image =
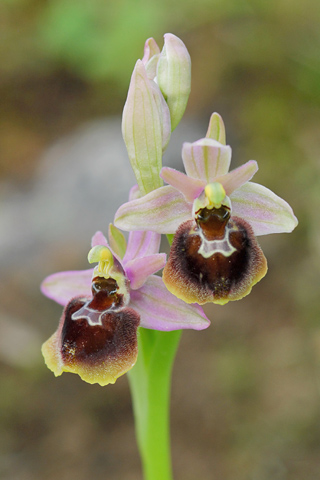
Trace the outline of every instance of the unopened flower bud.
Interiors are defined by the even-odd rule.
[[[145,67],[147,74],[148,78],[154,80],[156,76],[157,66],[158,61],[160,56],[160,50],[157,44],[153,38],[151,37],[145,42],[144,53],[144,55],[142,61]]]
[[[172,34],[164,34],[164,46],[157,64],[157,82],[170,110],[171,120],[171,130],[173,131],[180,121],[184,113],[187,103],[191,88],[191,60],[187,49],[184,44],[179,38]]]
[[[159,175],[162,164],[162,134],[161,119],[159,113],[159,108],[154,97],[154,92],[142,61],[138,60],[133,72],[126,102],[124,107],[122,121],[122,131],[128,154],[140,191],[142,195],[162,186],[162,181]]]

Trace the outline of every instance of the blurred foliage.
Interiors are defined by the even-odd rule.
[[[233,60],[247,66],[280,67],[285,56],[291,65],[292,81],[301,91],[309,95],[310,80],[319,93],[320,89],[319,83],[320,61],[318,53],[320,40],[318,26],[320,7],[318,2],[310,0],[304,2],[283,0],[266,2],[262,0],[243,1],[231,0],[199,0],[195,2],[188,0],[164,1],[122,0],[115,2],[104,0],[52,0],[44,3],[39,0],[2,0],[1,11],[2,42],[1,59],[1,76],[21,75],[53,69],[60,65],[87,79],[96,80],[112,76],[126,85],[128,80],[123,78],[132,70],[132,64],[141,54],[142,46],[147,36],[154,36],[158,41],[165,31],[188,32],[206,26],[216,30],[216,36],[233,48],[241,50],[241,54]],[[230,61],[230,55],[223,50],[224,62]],[[215,48],[211,42],[210,48]]]
[[[61,118],[61,107],[66,107],[71,122],[89,116],[120,112],[134,63],[143,53],[145,39],[153,35],[162,47],[162,35],[168,31],[176,32],[186,43],[193,58],[193,87],[189,108],[190,112],[219,110],[227,122],[227,129],[239,144],[241,163],[247,156],[246,146],[261,161],[267,160],[265,164],[269,170],[269,177],[277,181],[273,174],[274,164],[281,167],[281,176],[288,175],[303,154],[303,138],[315,122],[319,122],[320,86],[320,33],[319,29],[320,3],[314,0],[285,0],[265,2],[261,0],[200,0],[196,2],[189,0],[162,1],[122,0],[115,2],[107,0],[2,0],[0,7],[1,40],[0,45],[0,92],[4,101],[0,121],[9,110],[6,120],[18,125],[17,134],[25,135],[19,121],[20,115],[30,116],[27,123],[45,118],[50,130]],[[32,157],[37,153],[36,138],[26,143]],[[6,129],[6,136],[14,136],[16,128],[12,126],[13,135]],[[33,138],[33,132],[28,131],[25,136]],[[62,129],[68,127],[67,120],[63,124]]]

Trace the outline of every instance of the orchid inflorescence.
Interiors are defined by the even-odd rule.
[[[249,294],[253,286],[264,277],[267,271],[267,262],[256,238],[260,235],[292,231],[298,223],[290,206],[282,199],[265,187],[250,181],[258,168],[257,163],[252,160],[230,172],[231,148],[226,144],[224,124],[220,115],[213,113],[205,137],[193,143],[183,143],[182,158],[186,174],[162,165],[162,155],[168,144],[172,130],[179,124],[185,110],[191,86],[191,62],[187,49],[181,40],[172,34],[165,34],[162,52],[152,38],[146,41],[143,60],[138,60],[134,69],[123,114],[122,130],[130,161],[138,183],[131,191],[128,202],[120,206],[109,229],[109,242],[100,231],[94,235],[88,257],[89,263],[97,263],[96,267],[88,270],[56,273],[46,278],[42,285],[43,293],[65,307],[57,330],[43,346],[43,353],[47,365],[56,376],[65,371],[79,374],[87,383],[111,384],[135,365],[138,353],[137,339],[141,328],[167,332],[182,329],[202,330],[208,327],[210,323],[200,305],[211,302],[223,305],[229,301],[238,300]],[[165,253],[159,253],[161,234],[175,234],[167,263]],[[128,244],[120,230],[129,231]],[[164,268],[162,277],[154,274]]]

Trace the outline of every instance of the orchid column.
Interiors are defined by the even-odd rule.
[[[136,195],[139,198],[162,186],[160,172],[162,165],[162,155],[170,139],[171,132],[178,124],[185,110],[191,86],[191,62],[187,49],[181,40],[172,34],[165,34],[162,53],[153,38],[146,41],[143,59],[137,61],[132,76],[127,99],[123,113],[122,130],[130,161],[136,177],[139,189]],[[172,479],[170,448],[169,415],[171,376],[172,366],[182,330],[165,332],[140,328],[138,361],[129,374],[130,385],[132,394],[137,438],[146,480],[168,480]],[[162,310],[165,304],[159,300],[157,308]]]

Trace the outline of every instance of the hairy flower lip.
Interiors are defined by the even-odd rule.
[[[209,302],[223,305],[232,300],[238,300],[249,294],[252,288],[267,273],[267,263],[262,251],[255,238],[252,230],[248,224],[241,219],[233,216],[228,222],[225,237],[213,240],[207,240],[203,234],[201,228],[195,228],[193,219],[181,224],[174,238],[168,261],[163,272],[163,279],[168,289],[178,297],[188,303],[197,302],[202,305]]]
[[[98,323],[93,324],[80,314],[78,318],[73,316],[91,304],[80,298],[75,298],[68,303],[64,310],[57,331],[42,345],[42,352],[48,367],[57,377],[64,372],[76,373],[87,383],[97,383],[102,386],[115,383],[116,379],[128,371],[136,362],[138,353],[136,332],[139,324],[139,315],[132,308],[122,307],[115,309],[108,309],[102,312]]]

